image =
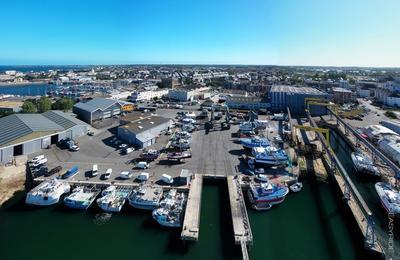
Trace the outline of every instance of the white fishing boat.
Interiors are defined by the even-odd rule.
[[[358,173],[363,174],[368,174],[374,176],[380,176],[378,168],[374,165],[373,161],[366,155],[360,151],[356,151],[351,154],[351,156],[354,166],[354,167]]]
[[[387,212],[393,214],[397,217],[399,217],[400,215],[400,192],[396,189],[388,184],[383,182],[379,182],[375,184],[376,193],[377,192],[380,199],[381,203]]]
[[[131,190],[130,189],[118,188],[112,189],[114,188],[108,188],[108,189],[105,193],[103,190],[102,195],[103,195],[101,198],[97,199],[97,203],[101,209],[107,212],[120,212],[126,200],[131,192]]]
[[[162,188],[157,187],[145,186],[140,186],[132,192],[128,199],[130,205],[135,208],[147,210],[153,210],[157,208],[160,204],[160,200],[162,199],[163,192]]]
[[[45,206],[52,205],[58,203],[61,196],[62,195],[70,191],[70,185],[63,181],[56,179],[52,179],[43,182],[29,192],[27,194],[25,202],[28,204],[33,205]]]
[[[176,208],[178,207],[183,208],[185,203],[186,203],[186,198],[184,193],[183,192],[179,193],[176,189],[172,189],[165,193],[163,198],[160,203],[161,208],[162,207],[171,209]]]
[[[93,202],[96,198],[100,191],[98,190],[86,188],[82,186],[77,186],[70,195],[64,198],[64,201],[65,205],[71,208],[78,209],[88,209],[89,207]]]
[[[168,227],[181,227],[182,225],[182,221],[183,209],[170,209],[161,207],[156,209],[152,211],[152,216],[160,225]]]

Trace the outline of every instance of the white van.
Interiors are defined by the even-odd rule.
[[[96,164],[95,163],[92,167],[92,169],[91,176],[94,177],[98,175],[98,165]]]
[[[137,178],[137,180],[142,181],[147,181],[149,178],[149,173],[143,172],[139,174]]]
[[[173,179],[170,175],[164,174],[161,176],[161,181],[165,182],[163,183],[171,184],[173,183]]]
[[[136,168],[145,169],[147,169],[149,167],[147,162],[141,161],[143,162],[139,162],[136,164]]]

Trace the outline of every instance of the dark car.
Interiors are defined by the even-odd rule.
[[[45,174],[46,177],[50,176],[59,172],[62,170],[62,166],[58,166],[49,171]]]

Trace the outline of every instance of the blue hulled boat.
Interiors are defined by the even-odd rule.
[[[251,149],[255,147],[265,147],[270,146],[270,141],[265,138],[254,137],[252,138],[241,138],[240,141],[241,144],[244,148]]]

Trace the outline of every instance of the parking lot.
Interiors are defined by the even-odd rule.
[[[115,135],[116,131],[116,127],[95,130],[95,136],[83,136],[77,140],[80,150],[76,152],[72,152],[58,147],[53,147],[42,152],[48,159],[48,166],[49,170],[60,165],[63,168],[60,174],[74,166],[78,166],[80,172],[70,180],[81,181],[89,180],[94,182],[101,181],[101,175],[110,167],[113,172],[108,182],[112,181],[125,182],[133,182],[136,176],[143,172],[149,172],[151,182],[157,182],[160,178],[162,174],[167,174],[175,178],[179,176],[183,168],[190,172],[211,175],[235,175],[243,171],[245,167],[240,159],[243,152],[242,146],[232,136],[233,133],[238,131],[238,126],[234,125],[228,130],[220,130],[219,123],[208,133],[204,130],[199,130],[192,133],[192,141],[191,150],[192,158],[181,160],[180,162],[167,160],[165,153],[161,154],[158,159],[150,163],[149,169],[143,170],[134,168],[135,162],[141,161],[140,154],[144,151],[138,150],[126,155],[122,155],[118,145],[120,144]],[[169,141],[170,136],[166,135],[160,135],[157,140],[156,143],[146,149],[153,149],[160,150],[166,146]],[[270,121],[271,126],[263,134],[271,140],[273,135],[277,135],[278,122]],[[158,109],[157,114],[164,117],[175,118],[178,109]],[[119,174],[123,171],[131,171],[133,174],[133,178],[126,180],[119,179]],[[93,164],[97,164],[99,173],[96,177],[91,177],[91,171]]]

